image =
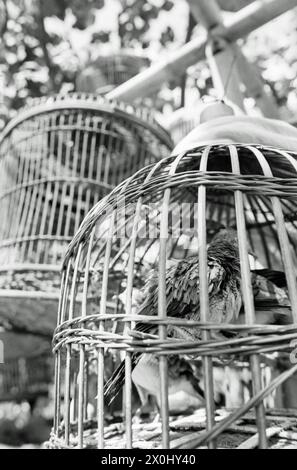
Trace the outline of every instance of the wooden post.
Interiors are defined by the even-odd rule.
[[[195,38],[166,59],[164,59],[126,82],[110,92],[106,96],[111,99],[120,99],[124,101],[132,101],[140,97],[148,96],[158,89],[162,83],[171,79],[175,79],[184,73],[187,68],[205,58],[205,49],[207,42],[206,38]],[[223,37],[229,41],[234,41],[246,35],[292,8],[297,7],[297,0],[265,0],[265,2],[256,1],[234,14],[231,20],[223,26],[219,25],[213,29],[213,35]]]

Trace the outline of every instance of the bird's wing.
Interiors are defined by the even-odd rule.
[[[171,317],[190,318],[200,321],[198,316],[200,304],[199,290],[200,286],[199,279],[199,270],[198,257],[196,256],[180,261],[166,271],[166,297],[167,315]],[[226,279],[226,272],[223,266],[215,259],[209,257],[207,274],[208,280],[208,293],[211,304],[212,299],[218,298],[218,302],[223,301],[222,297],[224,290],[228,291]],[[138,310],[138,314],[145,315],[157,315],[158,309],[158,276],[155,272],[149,279],[145,288],[146,294],[146,299],[140,306]],[[148,324],[138,323],[136,329],[139,331],[149,331]]]
[[[169,268],[166,273],[166,290],[167,316],[191,319],[198,321],[200,320],[199,308],[200,306],[199,291],[199,270],[198,257],[196,256],[181,261]],[[217,303],[216,308],[211,310],[224,313],[228,299],[228,293],[233,294],[230,284],[226,280],[226,272],[223,266],[214,258],[209,257],[207,274],[208,278],[208,291],[211,305],[214,306],[214,300],[217,296]],[[157,316],[158,310],[158,273],[151,273],[145,287],[145,300],[140,306],[138,310],[139,315]],[[105,396],[112,400],[116,395],[122,386],[124,381],[124,364],[122,363],[118,369],[109,380],[105,387]],[[156,326],[143,322],[137,322],[135,329],[139,332],[148,333],[156,330]],[[132,368],[136,365],[140,357],[139,353],[132,354]],[[219,321],[224,321],[224,317],[220,316]]]
[[[166,284],[167,308],[167,314],[174,317],[191,318],[195,315],[195,320],[200,320],[197,316],[200,306],[200,292],[199,271],[198,256],[179,262],[169,273]],[[209,257],[207,274],[208,282],[208,290],[209,298],[212,299],[220,293],[223,286],[226,275],[225,268],[214,259]]]

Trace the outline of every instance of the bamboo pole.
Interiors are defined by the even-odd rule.
[[[140,97],[148,96],[158,89],[162,83],[171,79],[175,79],[184,73],[187,68],[205,58],[205,47],[207,43],[207,38],[203,38],[197,37],[185,45],[169,56],[167,60],[164,59],[126,82],[110,92],[106,96],[111,99],[120,99],[124,101],[132,101]],[[234,14],[232,18],[224,26],[220,25],[216,27],[212,31],[214,35],[223,37],[229,41],[234,41],[243,37],[289,10],[297,6],[297,0],[268,0],[262,1],[258,0]]]
[[[279,118],[279,111],[274,99],[266,90],[261,76],[256,66],[249,63],[239,47],[236,43],[230,43],[225,40],[225,44],[222,44],[222,51],[216,54],[212,54],[211,47],[205,50],[211,70],[214,84],[220,95],[226,97],[244,111],[244,96],[242,90],[242,83],[245,87],[248,95],[256,101],[258,107],[264,116],[272,118]],[[215,26],[224,26],[223,16],[216,0],[187,0],[193,15],[198,24],[199,20],[213,37],[212,30]]]
[[[247,93],[250,97],[254,98],[259,108],[264,116],[272,118],[279,118],[279,113],[278,108],[273,98],[265,89],[263,81],[259,72],[255,66],[250,64],[236,43],[229,44],[226,40],[222,52],[215,54],[208,54],[208,59],[215,87],[218,89],[220,95],[225,96],[244,111],[244,103],[241,83],[245,86]],[[189,4],[191,11],[197,22],[201,22],[211,35],[214,27],[220,25],[224,27],[223,18],[220,8],[215,0],[187,0]]]
[[[241,53],[239,48],[235,44],[227,42],[224,38],[216,38],[213,32],[216,27],[224,27],[224,23],[222,14],[216,0],[187,0],[191,11],[197,23],[202,23],[208,33],[210,40],[206,47],[206,57],[209,64],[214,85],[220,98],[225,97],[243,111],[245,111],[244,104],[244,96],[241,89],[241,82],[239,74],[237,58]]]

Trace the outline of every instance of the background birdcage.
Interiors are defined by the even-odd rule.
[[[110,192],[112,188],[139,169],[158,160],[171,149],[171,140],[146,109],[137,109],[130,105],[118,104],[93,95],[74,94],[34,100],[7,125],[1,136],[0,147],[0,183],[1,219],[6,222],[0,228],[0,317],[2,322],[15,322],[14,326],[27,331],[51,334],[55,323],[56,305],[59,295],[59,270],[65,249],[85,216],[94,204]]]
[[[104,94],[138,74],[141,70],[149,65],[149,60],[145,57],[123,52],[119,53],[112,53],[99,56],[89,61],[89,62],[79,74],[76,80],[76,90],[79,92],[87,92]]]
[[[284,429],[297,427],[295,415],[275,410],[265,412],[263,400],[297,370],[296,364],[279,374],[270,382],[261,382],[261,364],[268,353],[291,352],[290,341],[296,338],[297,307],[296,272],[296,189],[297,153],[259,145],[220,144],[193,148],[176,156],[171,156],[136,173],[95,206],[85,219],[70,245],[64,260],[57,329],[54,336],[56,405],[54,427],[49,447],[132,447],[195,448],[208,444],[212,447],[236,447],[243,444],[248,434],[259,433],[252,440],[255,446],[266,447],[266,429],[278,423],[276,434]],[[241,324],[208,324],[208,289],[206,275],[206,257],[207,243],[220,226],[237,229],[239,247],[243,301],[245,306]],[[173,354],[202,359],[206,415],[198,410],[188,420],[175,420],[168,416],[168,370],[166,357]],[[170,316],[166,309],[166,269],[178,259],[199,254],[200,302],[200,323]],[[131,356],[135,351],[149,353],[159,358],[159,380],[161,424],[132,424],[135,400],[131,400]],[[212,359],[222,360],[222,357],[248,361],[254,389],[248,401],[232,412],[226,409],[214,410],[214,396]],[[282,280],[282,288],[288,293],[291,305],[285,325],[271,325],[271,319],[259,327],[255,316],[253,294],[250,288],[250,263],[253,268],[275,270]],[[106,376],[105,353],[108,349],[125,355],[125,397],[123,411],[124,424],[105,428],[103,386]],[[153,269],[158,277],[158,316],[137,316],[135,299]],[[202,343],[169,338],[165,330],[173,324],[202,330]],[[136,321],[158,326],[159,334],[138,335],[130,331]],[[221,330],[237,333],[234,339],[212,340],[209,333]],[[96,373],[96,393],[88,391],[91,364]],[[87,404],[95,399],[97,410],[93,419],[86,413]],[[251,426],[243,431],[238,424],[246,424],[245,418]],[[76,302],[77,296],[82,296],[81,307]],[[74,407],[76,414],[69,413]],[[251,246],[252,256],[247,252]]]

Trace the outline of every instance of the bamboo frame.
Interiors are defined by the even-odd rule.
[[[225,96],[240,108],[244,110],[243,95],[239,85],[243,82],[250,97],[253,97],[264,116],[272,118],[279,118],[279,111],[274,99],[266,90],[259,71],[255,65],[249,63],[236,43],[231,44],[225,40],[222,45],[223,51],[213,56],[213,54],[207,54],[212,71],[213,79],[220,95]],[[202,21],[210,37],[217,41],[222,41],[220,37],[213,34],[212,30],[217,26],[224,28],[223,16],[219,7],[215,0],[208,1],[202,0],[188,0],[191,11],[198,23]],[[233,72],[230,79],[229,74],[233,68]]]
[[[148,96],[158,89],[162,83],[171,80],[175,80],[189,67],[204,59],[205,55],[205,47],[207,43],[207,39],[195,38],[170,56],[167,60],[162,59],[160,63],[153,65],[149,68],[108,93],[107,96],[112,99],[119,99],[130,102],[140,97]],[[228,41],[233,42],[243,37],[289,10],[297,6],[296,0],[284,0],[280,3],[279,0],[268,0],[270,1],[260,2],[256,1],[234,14],[232,20],[224,25],[213,28],[212,32],[214,36],[222,37]]]

